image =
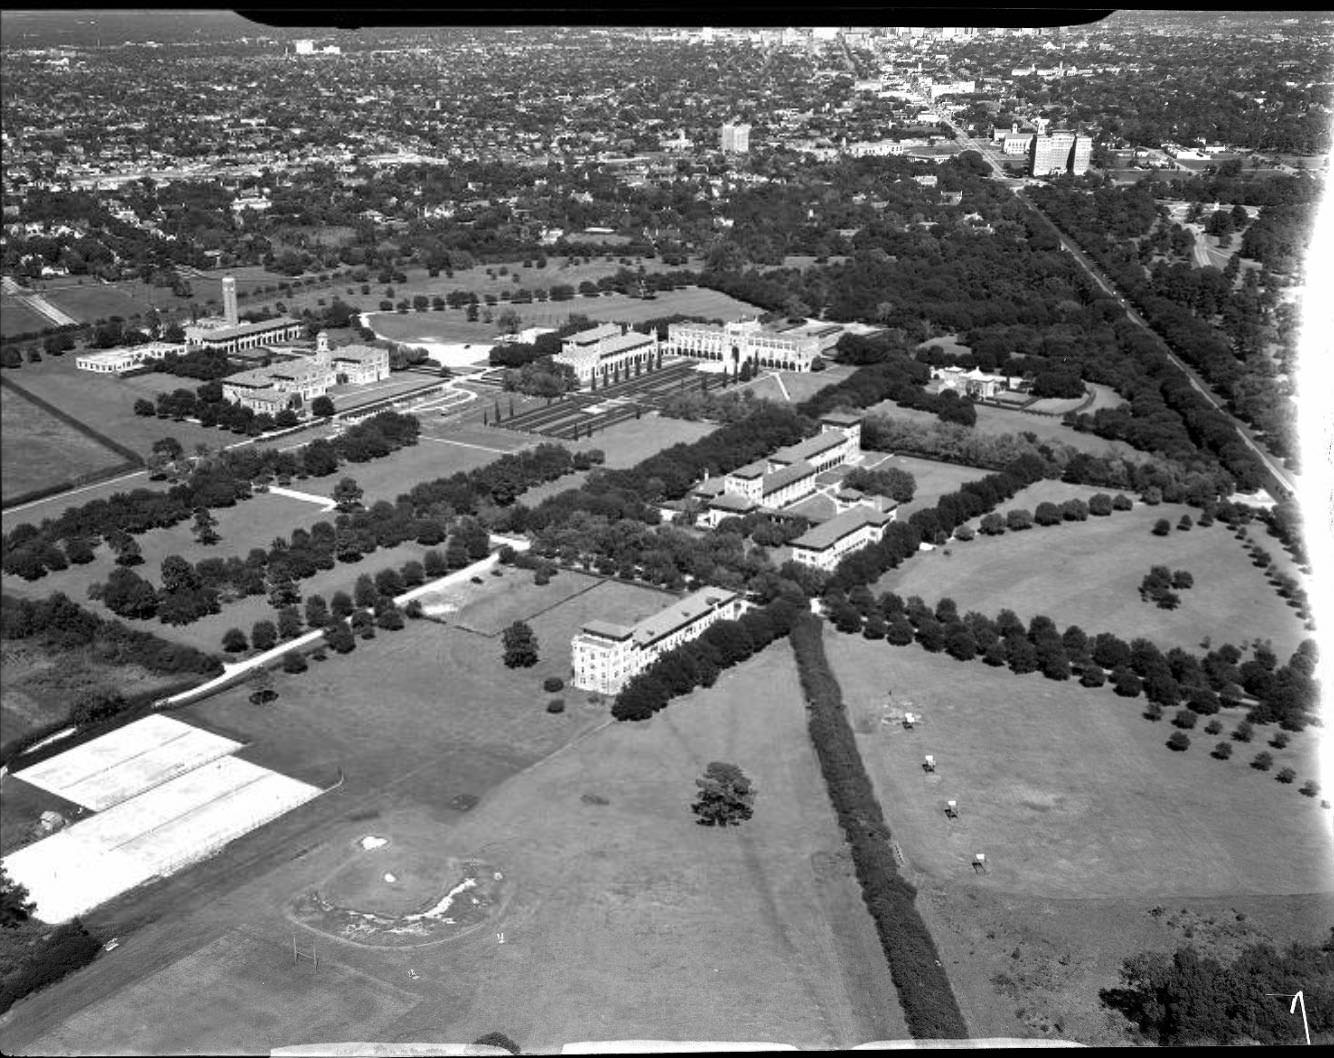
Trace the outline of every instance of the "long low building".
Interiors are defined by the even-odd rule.
[[[277,318],[251,323],[228,324],[225,320],[204,320],[185,328],[186,345],[192,349],[206,349],[224,353],[232,353],[277,342],[289,341],[302,337],[306,332],[304,323],[289,317]]]
[[[845,555],[882,539],[888,525],[896,519],[897,512],[895,508],[875,502],[880,497],[869,497],[867,502],[858,502],[821,524],[810,529],[792,542],[792,561],[830,572]]]
[[[577,688],[615,695],[633,677],[645,669],[662,654],[696,638],[717,621],[737,619],[748,605],[738,593],[718,587],[707,587],[689,595],[662,611],[630,627],[599,619],[587,622],[571,640],[573,682]]]
[[[158,341],[153,341],[140,346],[122,347],[84,354],[75,358],[76,368],[98,373],[119,374],[140,367],[149,360],[160,360],[170,353],[183,354],[186,350],[185,345]]]

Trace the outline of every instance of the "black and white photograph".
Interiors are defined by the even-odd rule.
[[[1327,734],[1334,599],[1334,210],[1328,194],[1334,108],[1334,11],[888,7],[646,7],[5,9],[0,31],[0,1054],[399,1056],[1334,1044],[1334,755]]]

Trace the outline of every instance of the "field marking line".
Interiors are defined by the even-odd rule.
[[[790,403],[793,401],[779,373],[775,371],[770,373],[770,376],[775,380],[782,391],[785,399]]]
[[[68,490],[57,494],[13,507],[5,508],[3,513],[7,515],[26,510],[39,505],[56,501],[75,494],[112,484],[145,474],[147,470],[138,470],[122,476]]]
[[[436,443],[447,444],[470,448],[496,453],[502,455],[513,454],[516,450],[512,449],[508,450],[489,447],[470,443],[435,437],[423,434],[419,439],[432,441]]]

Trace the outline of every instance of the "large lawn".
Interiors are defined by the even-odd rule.
[[[30,307],[16,296],[5,294],[0,296],[0,333],[7,337],[12,335],[39,332],[54,325],[50,319]]]
[[[68,425],[7,386],[0,389],[0,476],[0,497],[6,500],[26,492],[108,468],[126,461],[121,456],[97,441]]]
[[[1112,455],[1138,461],[1144,456],[1125,442],[1104,439],[1090,433],[1082,433],[1062,424],[1059,418],[1026,414],[1019,411],[978,404],[974,406],[978,419],[973,429],[984,435],[1010,434],[1021,435],[1032,433],[1039,442],[1058,442],[1096,456]],[[920,409],[908,408],[887,400],[867,408],[867,413],[929,425],[940,422],[936,414]],[[1090,413],[1097,408],[1114,406],[1122,401],[1104,387],[1097,387],[1094,404],[1087,409]]]
[[[961,611],[973,609],[992,616],[1007,607],[1026,620],[1038,614],[1048,615],[1062,628],[1075,623],[1089,633],[1108,631],[1128,639],[1144,635],[1165,648],[1176,645],[1195,652],[1206,636],[1216,645],[1269,638],[1284,659],[1307,634],[1293,612],[1277,595],[1250,561],[1242,546],[1221,523],[1157,538],[1149,531],[1160,517],[1175,525],[1182,514],[1199,512],[1181,505],[1137,506],[1131,511],[994,537],[978,536],[972,541],[917,555],[879,580],[876,591],[893,590],[902,596],[919,595],[933,603],[944,595],[955,599]],[[1195,586],[1179,592],[1181,602],[1177,610],[1164,610],[1139,598],[1138,585],[1154,564],[1192,573]],[[1023,491],[998,510],[1033,509],[1038,502],[1079,496],[1085,499],[1098,489],[1043,481]]]
[[[44,296],[51,304],[81,322],[90,323],[116,316],[126,319],[148,311],[151,306],[147,301],[135,297],[115,284],[102,284],[90,279],[81,284],[47,288]]]
[[[156,373],[126,378],[121,378],[77,370],[72,354],[59,359],[47,358],[42,364],[26,366],[17,381],[26,389],[119,443],[146,455],[155,441],[165,436],[175,436],[189,451],[198,442],[216,448],[236,440],[236,435],[216,429],[207,429],[196,424],[134,415],[133,406],[138,398],[153,399],[158,393],[184,387],[192,391],[201,383],[197,380]]]
[[[913,500],[900,506],[898,510],[898,519],[905,519],[917,510],[934,505],[942,495],[956,490],[965,483],[983,478],[990,472],[985,469],[930,460],[904,455],[890,455],[867,451],[859,467],[878,470],[899,469],[912,474],[916,483]]]
[[[285,742],[294,756],[342,762],[344,786],[292,815],[328,815],[318,830],[301,835],[299,858],[279,854],[206,899],[192,892],[239,855],[233,850],[156,890],[185,909],[125,936],[116,967],[106,959],[23,1007],[4,1031],[5,1049],[37,1052],[239,1053],[315,1039],[470,1040],[500,1029],[531,1053],[550,1053],[575,1040],[630,1039],[778,1041],[822,1050],[908,1036],[870,920],[842,854],[842,841],[805,733],[805,717],[790,651],[780,644],[646,723],[605,726],[554,755],[551,750],[598,723],[599,713],[547,715],[533,691],[541,672],[508,673],[466,633],[418,624],[283,683],[277,704],[261,711],[234,698],[199,706],[211,722],[232,722],[256,739],[248,754]],[[283,913],[288,901],[374,855],[398,866],[418,848],[428,865],[442,854],[483,859],[506,875],[513,894],[485,926],[442,945],[375,951],[301,931],[302,946],[319,945],[318,979],[280,963],[291,928]],[[696,776],[714,759],[736,761],[757,784],[756,816],[737,831],[698,827],[689,810]],[[225,1019],[191,999],[201,988],[249,1014]],[[459,791],[485,795],[466,817],[444,806]],[[367,854],[355,842],[369,833],[390,839],[389,847]],[[176,1010],[174,1018],[143,1018],[149,1008]]]
[[[858,737],[890,827],[912,869],[937,883],[966,884],[1048,898],[1288,894],[1329,891],[1334,868],[1327,839],[1328,819],[1316,800],[1301,796],[1296,786],[1316,772],[1316,731],[1299,732],[1285,750],[1272,750],[1276,769],[1264,774],[1247,766],[1262,744],[1234,744],[1234,758],[1221,762],[1208,754],[1219,739],[1197,730],[1186,753],[1171,752],[1164,744],[1174,727],[1142,718],[1143,699],[1123,700],[1108,687],[1093,690],[984,665],[837,633],[826,630],[826,647],[850,711],[877,710],[888,702],[917,711],[923,718],[912,732],[890,723]],[[1284,786],[1273,779],[1279,767],[1289,764],[1298,771],[1298,784]],[[978,851],[986,854],[988,873],[974,877],[971,861]],[[1243,717],[1242,709],[1221,714],[1227,732]],[[957,799],[960,817],[950,821],[944,814],[946,799]],[[934,755],[938,770],[931,776],[921,766],[924,753]]]

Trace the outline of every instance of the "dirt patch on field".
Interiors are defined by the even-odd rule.
[[[395,914],[366,908],[366,904],[396,903],[394,890],[409,879],[389,870],[381,871],[378,858],[365,870],[363,860],[348,865],[358,877],[355,885],[340,877],[346,869],[328,880],[324,888],[304,892],[292,902],[289,914],[296,921],[339,940],[379,947],[406,947],[443,942],[476,928],[498,912],[508,891],[504,873],[483,860],[452,860],[436,878],[437,894],[413,910]],[[330,888],[346,891],[359,906],[344,906],[330,898]],[[363,893],[370,899],[358,900],[354,894]],[[371,856],[379,849],[362,850]]]

